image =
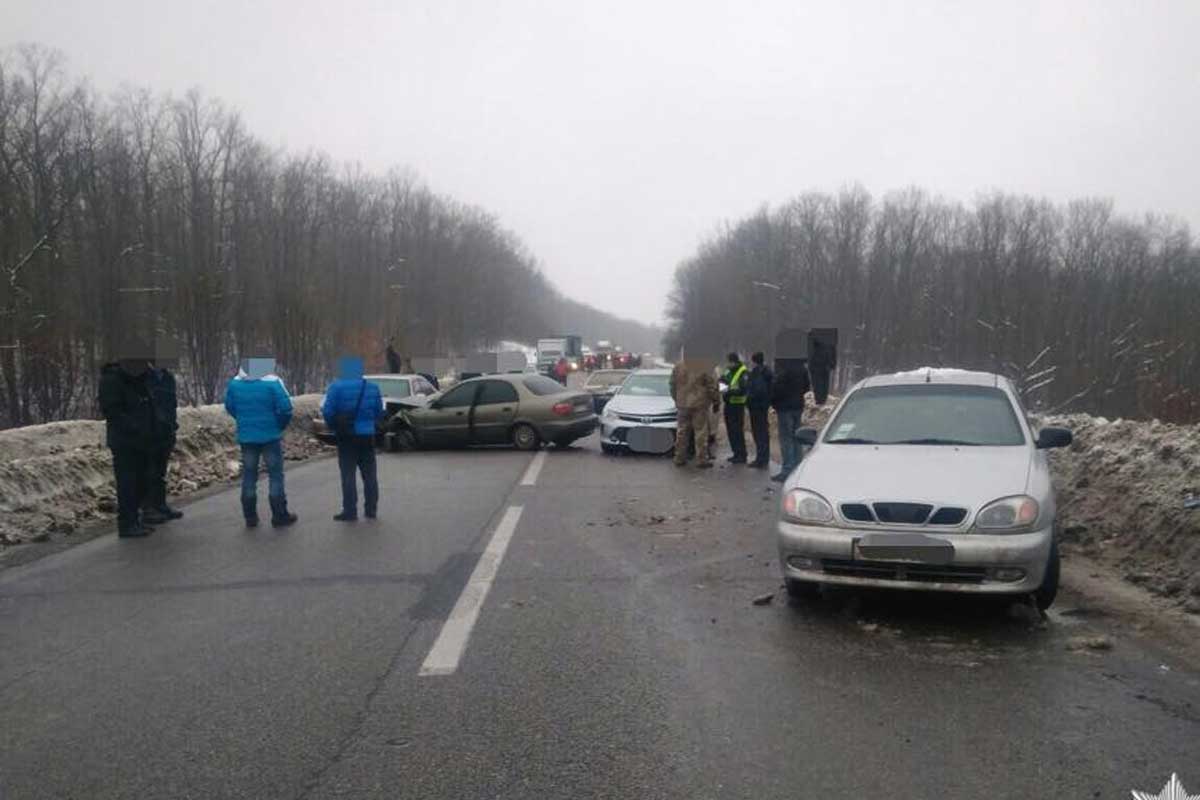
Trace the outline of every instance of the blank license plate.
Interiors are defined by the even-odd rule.
[[[950,542],[921,534],[896,533],[898,534],[868,534],[854,541],[854,559],[906,562],[928,564],[947,564],[953,560],[954,548]]]

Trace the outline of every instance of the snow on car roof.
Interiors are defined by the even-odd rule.
[[[863,381],[862,386],[898,385],[909,384],[937,383],[963,385],[998,386],[1003,379],[998,375],[991,373],[953,368],[922,367],[917,369],[870,377]]]

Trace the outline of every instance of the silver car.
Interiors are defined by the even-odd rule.
[[[1034,435],[1012,384],[1004,377],[976,371],[924,369],[863,380],[847,393],[822,431],[802,430],[796,435],[812,449],[785,482],[777,533],[781,564],[789,593],[797,598],[813,594],[819,583],[996,594],[1033,594],[1040,609],[1051,605],[1058,587],[1059,561],[1055,532],[1056,503],[1045,449],[1070,445],[1071,432],[1049,427]]]

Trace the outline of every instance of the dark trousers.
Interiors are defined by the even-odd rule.
[[[112,450],[113,465],[117,496],[119,529],[123,531],[136,527],[139,521],[139,511],[148,491],[148,479],[150,463],[150,452],[136,449],[120,448]]]
[[[166,476],[170,458],[174,446],[173,444],[165,448],[157,448],[148,454],[147,465],[148,469],[146,493],[142,501],[143,508],[150,509],[161,509],[166,506]]]
[[[338,460],[342,486],[343,513],[357,515],[357,471],[362,473],[365,514],[372,515],[376,511],[379,493],[377,478],[375,445],[373,437],[366,436],[343,440],[337,442]]]
[[[817,405],[823,405],[827,400],[830,388],[830,370],[823,366],[810,364],[809,370],[812,384],[813,395]]]
[[[745,406],[740,404],[724,403],[724,419],[727,435],[735,460],[745,461],[747,457],[744,428],[745,424]]]
[[[756,449],[756,456],[755,463],[759,465],[765,465],[769,463],[770,445],[769,436],[768,407],[761,408],[751,407],[749,411],[750,425]]]

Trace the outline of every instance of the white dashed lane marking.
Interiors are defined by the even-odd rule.
[[[451,675],[456,671],[482,607],[498,572],[502,560],[519,522],[523,510],[523,506],[509,506],[502,517],[452,611],[427,656],[419,672],[421,676]],[[541,464],[536,458],[529,470]],[[544,460],[545,452],[537,455]]]

